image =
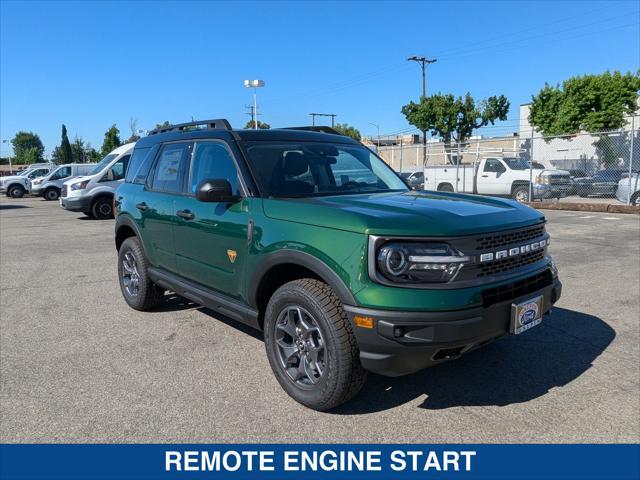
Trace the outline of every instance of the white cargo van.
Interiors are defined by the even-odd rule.
[[[115,149],[101,160],[87,176],[78,177],[67,181],[62,185],[60,203],[63,208],[76,212],[82,212],[88,216],[100,219],[107,219],[113,217],[112,203],[115,190],[119,184],[123,182],[128,162],[134,147],[135,143],[129,143]]]

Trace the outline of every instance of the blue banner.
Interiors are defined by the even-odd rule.
[[[490,479],[494,480],[543,479],[611,479],[638,480],[640,476],[640,445],[545,445],[540,444],[494,445],[453,444],[449,445],[301,444],[191,444],[169,445],[147,444],[138,445],[80,444],[6,444],[0,446],[0,476],[1,480],[20,479],[174,479],[178,478],[253,479],[279,480],[296,479],[340,480],[347,479]]]

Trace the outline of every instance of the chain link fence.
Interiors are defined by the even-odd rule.
[[[629,129],[567,136],[545,137],[538,135],[519,135],[491,138],[473,138],[464,142],[447,144],[440,141],[428,141],[425,151],[422,144],[391,140],[386,141],[391,144],[377,148],[379,155],[406,179],[414,189],[439,190],[491,195],[510,196],[520,201],[547,200],[570,202],[602,202],[640,205],[640,130]]]

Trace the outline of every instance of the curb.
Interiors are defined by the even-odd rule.
[[[561,210],[591,212],[612,213],[636,214],[640,215],[640,206],[621,205],[615,204],[593,203],[543,202],[528,202],[527,205],[533,208],[540,209]]]

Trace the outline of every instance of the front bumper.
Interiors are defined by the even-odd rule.
[[[456,358],[465,353],[487,344],[509,332],[512,304],[521,302],[540,294],[543,294],[543,313],[548,313],[552,306],[561,297],[562,283],[555,277],[547,286],[489,306],[455,311],[433,312],[408,312],[372,309],[349,306],[344,307],[353,326],[355,316],[369,317],[374,319],[374,328],[353,327],[360,350],[360,359],[364,368],[375,373],[388,376],[398,376],[408,374],[445,361]]]
[[[570,185],[537,184],[533,184],[533,198],[541,199],[558,198],[563,198],[569,195],[571,187]]]
[[[91,198],[87,196],[83,196],[79,197],[70,197],[60,198],[60,204],[64,209],[75,212],[89,212],[91,208]]]
[[[44,192],[44,190],[42,187],[38,186],[33,186],[33,185],[29,187],[29,193],[34,196],[42,196]]]

